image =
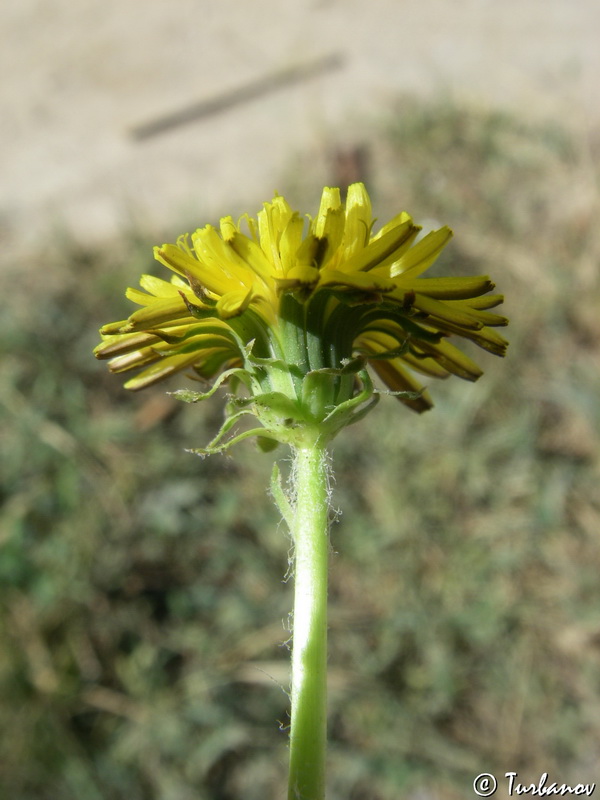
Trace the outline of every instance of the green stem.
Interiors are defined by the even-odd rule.
[[[327,580],[329,543],[328,532],[328,473],[326,448],[318,443],[294,448],[293,478],[294,484],[294,517],[292,527],[295,558],[295,589],[293,629],[290,756],[288,800],[322,800],[325,796],[326,710],[327,629]]]

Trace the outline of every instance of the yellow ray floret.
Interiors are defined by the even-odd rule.
[[[421,227],[404,211],[375,232],[369,196],[363,184],[350,185],[344,204],[337,188],[324,188],[317,214],[307,221],[280,196],[264,204],[255,219],[246,215],[236,222],[229,216],[223,217],[218,228],[208,225],[154,250],[156,259],[174,273],[170,282],[151,275],[142,276],[139,289],[129,289],[126,296],[139,307],[128,319],[102,327],[103,342],[95,350],[97,358],[110,359],[113,372],[142,371],[125,385],[132,389],[144,388],[181,371],[192,369],[199,378],[212,378],[229,369],[250,368],[250,359],[272,359],[267,363],[289,364],[293,387],[303,375],[316,370],[340,370],[356,356],[366,361],[392,392],[410,392],[399,399],[418,412],[430,407],[431,401],[415,374],[443,378],[451,374],[476,381],[482,370],[452,343],[464,338],[497,355],[505,354],[507,343],[493,328],[508,324],[505,317],[489,311],[503,301],[488,276],[422,278],[450,240],[453,232],[445,226],[422,235]],[[271,389],[281,380],[271,375]]]

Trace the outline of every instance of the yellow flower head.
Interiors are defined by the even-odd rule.
[[[414,373],[443,379],[451,374],[474,381],[482,374],[478,366],[449,340],[460,336],[497,355],[504,355],[508,343],[492,328],[507,324],[507,319],[489,311],[503,301],[487,276],[438,278],[423,277],[453,234],[447,226],[418,238],[421,228],[403,211],[374,234],[370,198],[360,182],[349,187],[345,205],[338,189],[325,187],[317,215],[306,222],[280,195],[264,205],[256,219],[247,216],[236,224],[230,216],[221,219],[219,231],[210,225],[155,249],[155,258],[175,273],[169,282],[150,275],[141,276],[141,290],[129,289],[126,296],[141,307],[125,320],[102,327],[103,342],[95,350],[96,357],[110,360],[109,368],[116,373],[142,369],[124,385],[136,391],[186,369],[204,380],[215,379],[214,388],[228,378],[235,391],[240,382],[249,389],[251,400],[237,400],[238,413],[256,413],[272,439],[290,441],[285,430],[307,421],[321,423],[340,410],[328,436],[356,415],[359,404],[374,395],[366,367],[370,366],[403,403],[421,413],[433,404]],[[202,399],[213,391],[191,398]]]

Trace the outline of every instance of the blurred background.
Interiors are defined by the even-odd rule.
[[[438,265],[445,274],[490,274],[507,297],[509,354],[505,361],[477,352],[485,376],[474,387],[456,379],[430,386],[437,408],[419,418],[390,398],[336,442],[330,605],[330,795],[333,800],[451,800],[464,797],[478,773],[516,771],[525,783],[547,772],[559,782],[597,782],[600,741],[600,520],[598,439],[600,379],[599,193],[600,109],[598,98],[600,7],[590,0],[344,2],[150,2],[83,0],[77,4],[23,0],[1,6],[0,93],[0,350],[0,795],[16,800],[274,800],[285,795],[289,615],[292,587],[286,576],[290,543],[266,490],[273,460],[246,442],[230,457],[198,459],[183,450],[205,444],[219,427],[221,400],[181,407],[159,388],[133,396],[91,356],[99,326],[130,313],[123,291],[144,273],[162,274],[151,247],[227,214],[255,213],[276,189],[302,212],[316,212],[322,186],[366,181],[381,221],[404,207],[426,225],[451,224],[456,237]]]

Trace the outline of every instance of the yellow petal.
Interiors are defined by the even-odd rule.
[[[412,217],[406,212],[404,211],[398,214],[385,224],[377,233],[373,235],[372,240],[373,241],[380,238],[390,231],[407,222],[413,223]],[[416,226],[420,230],[421,226]]]
[[[126,291],[126,297],[130,300],[142,306],[148,306],[156,303],[158,299],[180,298],[182,291],[191,299],[190,287],[188,283],[178,282],[177,284],[167,282],[149,275],[143,275],[140,281],[140,285],[147,291],[143,292],[138,289],[129,287]]]
[[[285,275],[288,269],[297,263],[297,255],[302,243],[302,235],[304,227],[304,220],[295,212],[290,218],[282,234],[280,241],[280,252],[282,272]]]
[[[454,325],[449,322],[439,319],[426,322],[440,331],[449,335],[455,334],[468,339],[472,341],[480,347],[499,356],[505,356],[508,345],[508,342],[492,328],[482,327],[477,330],[468,329],[461,325]]]
[[[327,234],[326,227],[328,214],[332,211],[337,210],[341,210],[341,198],[339,188],[335,188],[325,187],[322,193],[320,207],[316,218],[313,222],[313,227],[312,232],[318,238],[322,238]]]
[[[298,265],[287,271],[287,279],[303,285],[315,285],[319,279],[319,271],[316,267],[305,265]]]
[[[504,295],[500,294],[482,296],[461,301],[456,301],[456,305],[459,307],[466,305],[471,309],[475,309],[482,310],[496,307],[504,302]]]
[[[471,315],[448,304],[423,295],[419,293],[414,293],[414,308],[423,311],[432,317],[445,321],[462,328],[478,330],[483,327],[482,323],[475,319]]]
[[[118,374],[148,365],[163,360],[160,351],[151,347],[146,347],[114,358],[108,365],[110,371],[114,374]]]
[[[147,306],[156,302],[156,296],[132,287],[128,287],[126,290],[125,295],[128,299],[140,306]]]
[[[439,364],[434,358],[430,357],[418,356],[412,353],[408,353],[402,356],[402,361],[407,364],[412,369],[422,374],[439,379],[445,379],[449,377],[450,373]]]
[[[323,261],[323,257],[327,247],[327,243],[325,239],[320,239],[310,232],[302,242],[296,254],[296,266],[303,266],[320,267]]]
[[[237,316],[242,313],[248,306],[252,297],[252,289],[238,289],[225,294],[218,300],[216,308],[221,319],[228,319]]]
[[[218,295],[240,283],[231,278],[231,273],[219,268],[218,261],[215,266],[215,259],[207,255],[206,260],[201,261],[185,252],[175,245],[165,243],[162,247],[154,249],[155,257],[158,261],[191,281],[195,281],[209,292]],[[193,235],[198,237],[197,232]]]
[[[166,243],[159,247],[154,247],[154,255],[155,259],[167,267],[185,277],[189,273],[193,274],[195,277],[200,278],[200,265],[196,259],[175,245]]]
[[[507,350],[508,344],[507,340],[491,328],[485,327],[480,331],[461,334],[474,341],[479,346],[488,351],[500,356],[504,356]]]
[[[127,324],[128,320],[122,320],[115,322],[106,324],[100,328],[100,334],[104,337],[121,334],[123,329]]]
[[[466,380],[475,381],[484,373],[476,363],[452,344],[443,338],[440,342],[434,344],[422,341],[419,341],[418,348],[426,353],[436,360],[440,365],[453,374]]]
[[[252,272],[260,278],[266,286],[272,279],[274,270],[272,264],[267,258],[261,247],[252,240],[239,232],[233,236],[229,243],[231,247],[243,262],[247,265],[247,269],[250,274]]]
[[[239,257],[232,244],[239,237],[245,238],[242,234],[236,233],[226,243],[213,226],[208,225],[192,233],[192,242],[199,261],[201,265],[200,281],[216,294],[221,294],[243,285],[250,286],[253,276],[249,266],[244,259]]]
[[[508,319],[504,316],[475,309],[470,308],[466,305],[464,306],[457,306],[458,308],[467,310],[468,314],[473,318],[479,321],[483,326],[502,327],[508,325]]]
[[[275,267],[278,273],[282,268],[280,257],[280,243],[281,237],[293,213],[290,207],[283,197],[276,196],[271,203],[263,203],[263,209],[258,215],[258,221],[260,248]]]
[[[345,214],[346,218],[343,244],[344,252],[344,259],[348,259],[366,246],[369,241],[370,232],[372,224],[372,214],[370,198],[363,183],[356,183],[348,186]]]
[[[128,332],[132,332],[154,327],[168,323],[173,324],[180,324],[183,319],[190,317],[189,310],[181,297],[162,300],[157,299],[150,305],[135,311],[129,318],[122,330],[123,333]]]
[[[178,279],[174,275],[174,280],[178,283],[169,282],[155,276],[143,274],[140,279],[140,286],[146,291],[158,297],[173,297],[179,294],[179,290],[182,285],[188,286]]]
[[[343,208],[340,207],[335,209],[330,209],[326,212],[323,228],[323,233],[319,238],[325,241],[326,245],[321,262],[324,265],[334,257],[340,246],[343,238],[345,225],[345,214]]]
[[[220,232],[223,240],[227,241],[232,238],[235,234],[239,232],[238,228],[235,224],[231,216],[227,216],[220,219]]]
[[[397,283],[402,290],[413,291],[431,298],[447,300],[472,298],[492,290],[495,286],[487,276],[465,277],[414,278],[408,277],[402,277]]]
[[[430,232],[412,247],[391,266],[390,273],[392,277],[409,273],[411,278],[417,277],[429,268],[437,258],[454,233],[446,226],[436,231]]]
[[[130,334],[110,336],[93,350],[96,358],[101,359],[107,359],[122,355],[139,350],[144,347],[160,343],[161,340],[152,334],[142,333],[130,335]]]
[[[137,391],[164,380],[181,370],[196,364],[200,359],[198,353],[193,354],[179,355],[161,358],[149,368],[127,381],[124,385],[126,389],[133,391]]]
[[[370,272],[356,272],[348,273],[337,270],[322,270],[320,274],[319,286],[356,288],[362,291],[388,293],[394,291],[396,287],[396,283],[392,280],[382,275]]]
[[[396,253],[415,236],[418,229],[409,220],[405,220],[403,223],[393,228],[382,236],[374,239],[364,248],[356,252],[354,256],[339,265],[340,269],[348,273],[371,270]]]

